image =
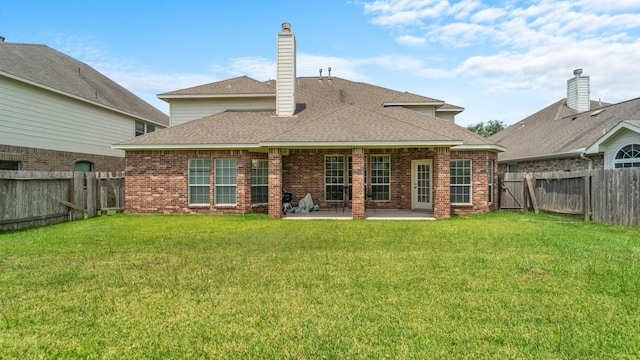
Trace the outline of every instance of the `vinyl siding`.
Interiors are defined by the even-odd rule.
[[[215,114],[228,110],[275,110],[275,97],[270,97],[266,98],[240,98],[200,99],[171,99],[171,126],[174,126]]]
[[[435,107],[433,106],[421,106],[403,105],[405,108],[416,111],[420,113],[432,116],[436,116]]]
[[[124,151],[110,148],[112,144],[134,137],[134,118],[120,114],[70,98],[10,79],[0,77],[0,138],[0,143],[7,145],[109,156],[124,157]]]
[[[610,169],[614,168],[614,159],[618,151],[624,146],[628,145],[632,143],[640,144],[640,134],[624,129],[619,134],[615,136],[611,139],[603,146],[600,147],[604,152],[605,165],[605,169]]]

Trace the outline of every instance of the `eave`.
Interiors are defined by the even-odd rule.
[[[387,148],[410,148],[453,147],[463,145],[463,141],[452,140],[450,141],[362,141],[324,142],[320,141],[314,142],[277,141],[271,142],[261,142],[257,144],[240,143],[220,144],[114,144],[111,148],[123,150],[182,150],[205,149],[258,149],[279,148],[302,149],[325,148],[378,148],[382,147]]]
[[[503,160],[499,159],[497,163],[515,163],[533,161],[550,160],[566,158],[571,158],[580,157],[580,154],[586,149],[575,149],[568,152],[551,154],[547,154],[525,157],[505,159]]]
[[[477,145],[462,145],[450,147],[452,151],[486,151],[505,152],[507,148],[497,145],[494,144],[490,145],[481,144]]]
[[[161,94],[156,96],[160,99],[168,102],[167,99],[192,99],[225,98],[271,98],[269,97],[275,98],[276,94],[274,93],[270,94],[259,93],[255,94],[183,94],[165,95]]]

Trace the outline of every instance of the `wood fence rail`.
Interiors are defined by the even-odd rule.
[[[0,230],[12,230],[58,223],[66,221],[77,220],[96,216],[99,207],[101,215],[106,215],[109,210],[124,211],[124,173],[88,172],[90,173],[66,171],[45,172],[37,171],[8,171],[2,170],[0,174]],[[110,203],[116,205],[110,207]]]
[[[526,173],[506,173],[501,175],[501,184],[500,205],[501,209],[510,210],[527,211],[534,202],[540,210],[571,215],[582,215],[585,219],[605,223],[623,225],[640,226],[640,168],[627,168],[623,169],[602,169],[565,172]],[[527,189],[526,178],[531,178],[532,190]]]

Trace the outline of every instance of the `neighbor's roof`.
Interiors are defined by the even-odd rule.
[[[380,87],[333,77],[330,81],[327,77],[321,81],[317,78],[299,78],[297,82],[297,111],[294,117],[276,117],[275,111],[228,111],[141,136],[115,145],[116,148],[130,149],[209,148],[254,148],[274,146],[281,147],[318,147],[387,146],[391,147],[412,146],[457,146],[461,148],[481,148],[499,151],[504,150],[492,142],[449,121],[420,113],[400,106],[382,106],[387,100],[396,98],[404,93]],[[262,83],[273,88],[275,81]]]
[[[507,148],[506,152],[499,154],[499,162],[528,160],[577,156],[622,121],[630,121],[634,123],[640,119],[640,98],[638,98],[615,104],[607,104],[591,101],[591,110],[580,113],[575,112],[566,105],[566,99],[561,100],[492,136],[490,139]]]
[[[69,96],[97,105],[165,126],[169,126],[169,117],[162,112],[86,64],[45,45],[0,42],[0,74],[24,82]]]

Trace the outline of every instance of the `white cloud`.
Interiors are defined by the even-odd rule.
[[[423,38],[410,35],[403,35],[405,36],[400,36],[395,40],[399,43],[403,45],[412,46],[418,46],[422,45],[427,41]]]
[[[476,23],[481,22],[493,22],[498,19],[506,15],[507,13],[505,10],[496,8],[487,8],[477,12],[471,17],[471,21]]]

